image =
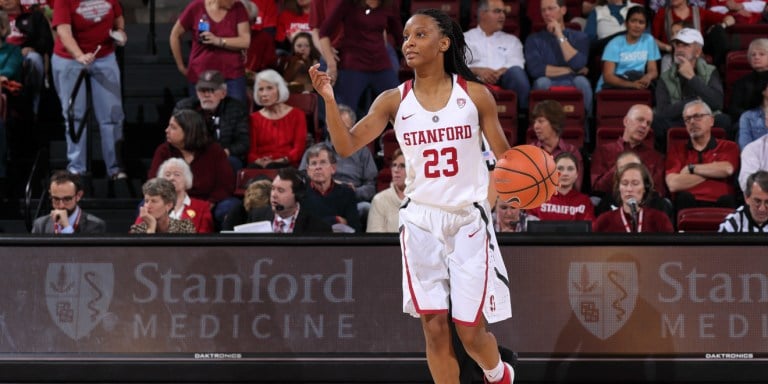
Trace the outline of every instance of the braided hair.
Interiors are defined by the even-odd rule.
[[[466,80],[480,83],[479,79],[470,70],[465,61],[466,53],[468,49],[461,28],[457,22],[449,17],[446,13],[436,9],[421,9],[413,13],[432,17],[436,22],[438,27],[442,33],[450,39],[451,43],[444,56],[444,70],[448,73],[461,75]]]

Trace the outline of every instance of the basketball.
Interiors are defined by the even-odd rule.
[[[498,194],[498,198],[508,203],[513,207],[523,209],[529,209],[538,207],[545,202],[554,194],[558,181],[555,162],[552,156],[542,149],[532,145],[519,145],[508,150],[498,159],[493,172],[493,183]]]

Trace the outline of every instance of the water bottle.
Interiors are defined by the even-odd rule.
[[[204,32],[206,32],[210,31],[210,25],[207,14],[203,13],[198,23],[198,41],[199,43],[203,43],[203,39],[200,35]]]

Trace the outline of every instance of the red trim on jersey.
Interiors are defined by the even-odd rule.
[[[486,229],[486,257],[485,264],[486,268],[485,273],[484,288],[478,311],[475,318],[473,322],[467,322],[459,320],[454,317],[453,319],[454,323],[464,326],[477,326],[482,318],[483,310],[485,302],[485,297],[487,292],[488,282],[489,258],[489,237]]]
[[[402,245],[403,249],[404,267],[406,270],[406,274],[408,282],[408,286],[412,301],[413,301],[415,309],[418,313],[422,313],[419,307],[414,290],[413,289],[410,271],[409,268],[408,260],[407,256],[405,238],[404,240],[406,228],[401,231],[401,236],[400,241]]]
[[[405,82],[404,85],[403,93],[401,97],[401,101],[403,101],[411,90],[413,86],[413,81],[412,79]]]
[[[459,75],[457,75],[457,83],[468,95],[468,90],[467,83],[466,79]]]

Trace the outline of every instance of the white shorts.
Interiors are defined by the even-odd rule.
[[[487,205],[478,203],[451,211],[410,201],[400,210],[401,245],[403,268],[403,311],[416,316],[424,314],[447,313],[450,307],[452,319],[458,324],[475,326],[481,321],[485,303],[491,302],[495,312],[495,297],[487,297],[494,292],[491,282],[498,275],[503,274],[504,283],[508,285],[505,269],[499,272],[494,262],[500,256]],[[508,301],[499,304],[510,306]],[[509,297],[508,287],[505,294]]]

